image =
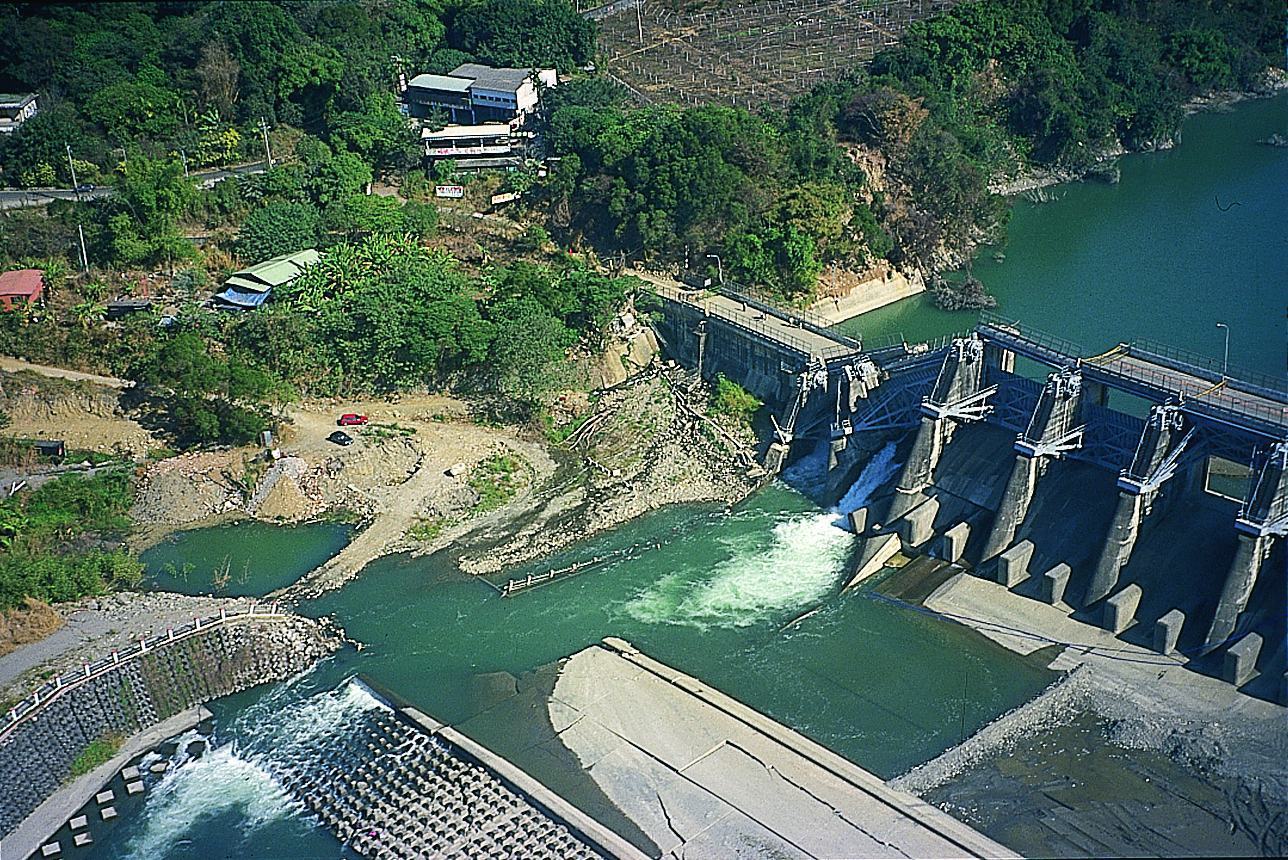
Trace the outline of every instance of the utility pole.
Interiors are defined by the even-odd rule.
[[[1224,352],[1222,370],[1222,382],[1228,378],[1229,339],[1230,331],[1228,325],[1224,323],[1218,322],[1215,327],[1224,331]]]
[[[642,47],[644,44],[644,39],[642,27],[642,14],[641,10],[642,0],[636,0],[635,7],[637,15],[637,24],[639,36],[639,42]]]
[[[78,202],[81,200],[80,193],[73,160],[69,142],[65,144],[73,186],[74,193]]]
[[[182,161],[184,170],[185,178],[189,178],[189,174],[188,163],[186,158],[186,154],[185,150],[181,148],[179,151],[181,156]]]
[[[720,256],[713,254],[706,255],[708,259],[715,259],[718,267],[718,278],[720,286],[723,287],[724,283],[722,263]]]
[[[83,273],[88,273],[88,264],[86,248],[82,225],[78,223],[78,229],[81,257],[82,267]]]
[[[262,116],[260,119],[260,126],[262,133],[266,154],[268,169],[273,169],[273,161],[270,148],[266,122]]]

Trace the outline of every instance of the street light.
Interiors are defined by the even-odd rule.
[[[1229,340],[1230,331],[1228,325],[1224,323],[1218,322],[1215,327],[1224,331],[1224,351],[1222,377],[1223,382],[1228,376]]]
[[[716,260],[718,268],[718,278],[720,286],[723,287],[724,283],[723,276],[722,263],[719,255],[713,254],[707,254],[706,258]]]

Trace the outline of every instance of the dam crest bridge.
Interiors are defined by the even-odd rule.
[[[1270,697],[1288,703],[1288,677],[1285,673],[1284,548],[1288,534],[1288,383],[1264,375],[1234,371],[1205,356],[1148,342],[1123,342],[1094,355],[1072,342],[987,312],[972,330],[931,344],[907,344],[901,338],[874,344],[835,330],[824,321],[731,292],[695,293],[658,286],[663,311],[655,327],[670,356],[707,379],[723,373],[766,402],[776,431],[765,455],[767,469],[778,472],[793,456],[825,445],[833,490],[872,449],[871,440],[897,432],[912,440],[894,488],[852,523],[862,542],[856,579],[874,572],[899,548],[938,555],[1047,602],[1063,604],[1093,623],[1138,637],[1154,615],[1150,643],[1162,651],[1224,661],[1219,672],[1241,685],[1261,666],[1280,678]],[[1217,548],[1185,559],[1165,544],[1180,530],[1177,546],[1206,531]]]

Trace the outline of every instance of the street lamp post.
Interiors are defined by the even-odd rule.
[[[1218,322],[1215,327],[1224,331],[1224,347],[1222,371],[1222,380],[1225,381],[1228,376],[1229,340],[1230,331],[1228,325],[1224,323]]]
[[[721,287],[724,285],[722,263],[720,256],[715,254],[709,254],[705,256],[709,259],[713,259],[717,262],[718,270],[718,280]]]

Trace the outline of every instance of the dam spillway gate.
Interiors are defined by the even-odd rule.
[[[897,546],[972,565],[977,573],[1165,653],[1184,655],[1241,686],[1254,679],[1260,695],[1288,703],[1285,645],[1285,546],[1288,535],[1288,387],[1284,380],[1230,369],[1205,357],[1158,344],[1125,342],[1095,355],[1068,341],[986,313],[972,331],[931,344],[869,344],[828,327],[823,321],[732,293],[694,294],[658,289],[663,308],[655,327],[669,355],[707,379],[722,373],[765,401],[776,427],[765,465],[779,470],[795,450],[828,447],[828,469],[843,475],[867,449],[850,443],[865,433],[903,431],[912,442],[892,490],[851,520],[862,539],[856,579],[876,570]]]

